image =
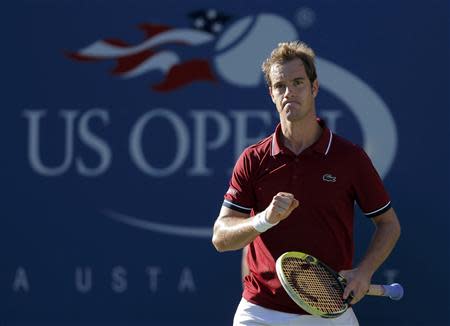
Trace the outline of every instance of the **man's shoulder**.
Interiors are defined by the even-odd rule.
[[[271,151],[272,135],[264,138],[258,142],[245,148],[242,152],[237,162],[236,167],[243,168],[249,171],[254,169],[260,166],[262,160],[269,155],[270,155]]]
[[[334,133],[333,134],[333,142],[332,146],[334,150],[332,151],[336,154],[347,155],[360,155],[365,152],[364,151],[360,145],[358,145],[343,137]]]
[[[271,151],[273,139],[273,134],[270,135],[262,139],[256,143],[249,146],[244,150],[244,154],[253,156],[254,155],[259,156]]]

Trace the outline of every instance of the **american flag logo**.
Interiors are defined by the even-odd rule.
[[[163,92],[168,92],[196,81],[204,81],[213,82],[217,79],[211,67],[210,60],[212,54],[211,45],[223,30],[230,17],[215,10],[210,9],[196,11],[189,14],[192,26],[185,28],[176,28],[166,25],[146,23],[138,26],[145,34],[144,40],[138,44],[131,45],[121,39],[107,39],[99,40],[75,52],[66,52],[67,56],[79,62],[96,62],[110,60],[115,60],[116,64],[111,73],[125,79],[134,78],[156,70],[161,72],[164,76],[163,80],[150,86],[154,91]]]

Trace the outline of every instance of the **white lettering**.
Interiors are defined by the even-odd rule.
[[[386,269],[388,270],[384,270],[383,273],[386,279],[388,284],[394,283],[397,276],[398,276],[399,272],[399,270],[395,269]]]
[[[191,269],[187,267],[184,267],[181,272],[181,273],[178,285],[178,292],[186,292],[186,291],[190,292],[194,292],[196,291],[196,287],[194,281]]]
[[[154,293],[157,292],[158,286],[158,277],[161,272],[161,270],[159,267],[151,266],[146,268],[147,273],[149,276],[149,286],[150,292]]]
[[[166,177],[176,172],[184,162],[186,160],[189,150],[189,134],[188,129],[185,124],[177,114],[165,109],[155,109],[144,114],[136,123],[133,127],[130,136],[130,154],[133,161],[142,172],[154,177]],[[150,165],[146,159],[142,147],[142,135],[145,127],[150,120],[157,117],[165,118],[173,127],[177,140],[177,147],[175,151],[175,157],[170,165],[164,168],[157,168]],[[157,134],[153,136],[157,138],[161,136]],[[164,147],[164,140],[161,140],[162,143]]]
[[[14,292],[18,292],[21,291],[25,292],[29,292],[30,288],[28,280],[28,277],[25,268],[21,267],[18,267],[17,269],[12,287]]]
[[[92,270],[89,266],[85,268],[77,267],[75,273],[75,286],[77,290],[81,293],[87,293],[91,291],[93,285],[92,276]]]
[[[61,175],[69,169],[73,156],[74,121],[78,113],[75,111],[64,110],[60,111],[60,116],[62,116],[65,121],[66,128],[65,143],[65,153],[63,163],[56,167],[45,167],[40,156],[40,121],[42,117],[46,115],[46,111],[38,110],[36,111],[26,110],[22,113],[28,120],[29,124],[28,125],[29,132],[28,137],[28,156],[32,169],[36,171],[39,174],[46,176],[56,176]]]
[[[99,286],[94,287],[94,278],[95,270],[90,266],[78,266],[74,268],[75,285],[74,290],[82,295],[90,293],[94,291],[103,291],[109,287],[112,293],[121,294],[126,293],[129,289],[129,285],[128,278],[129,274],[126,268],[122,265],[116,265],[110,269],[110,279],[104,272],[100,273],[100,276],[95,278],[96,282],[100,282]],[[179,293],[193,293],[197,291],[197,286],[192,269],[188,266],[182,267],[178,275],[171,273],[171,277],[175,279],[162,278],[162,270],[161,266],[146,266],[145,271],[148,276],[148,289],[151,294],[155,294],[162,289],[160,280],[164,279],[165,292],[172,291]],[[16,293],[21,292],[25,293],[30,291],[29,274],[24,267],[18,266],[15,272],[14,279],[10,289]],[[142,278],[133,275],[132,279],[136,282]],[[58,287],[62,283],[56,283],[51,286]],[[44,289],[44,286],[38,286],[38,288]]]
[[[107,111],[99,109],[92,109],[83,114],[79,122],[78,130],[81,141],[96,151],[100,157],[100,162],[98,166],[93,168],[87,167],[81,158],[77,158],[76,165],[80,174],[89,177],[94,177],[106,172],[111,162],[111,151],[106,142],[91,132],[88,127],[89,121],[96,117],[100,118],[104,125],[109,124],[109,115]]]
[[[321,112],[320,110],[320,115],[326,122],[327,126],[332,132],[336,132],[337,124],[337,119],[342,116],[342,112],[338,110],[322,110]]]
[[[227,117],[217,111],[191,111],[191,115],[194,119],[194,155],[193,159],[194,165],[188,172],[189,175],[196,176],[207,176],[212,174],[212,170],[207,167],[206,151],[217,149],[225,144],[230,135],[230,124]],[[207,140],[207,120],[209,119],[214,120],[216,128],[209,127],[209,128],[217,131],[217,137],[209,142]]]
[[[126,276],[127,276],[127,272],[125,268],[121,266],[117,266],[113,268],[111,273],[112,279],[111,287],[114,292],[118,293],[122,293],[126,291],[128,286]]]
[[[167,177],[179,171],[186,163],[192,154],[192,166],[188,167],[186,172],[188,176],[196,177],[211,176],[215,171],[208,164],[213,151],[219,151],[231,147],[233,151],[233,155],[228,155],[226,164],[232,164],[246,147],[257,142],[268,135],[272,130],[273,113],[269,110],[250,110],[222,112],[213,110],[190,110],[189,115],[192,119],[191,123],[184,121],[182,116],[173,111],[162,108],[157,108],[146,112],[136,120],[129,132],[128,148],[132,163],[141,171],[150,177],[161,178]],[[64,148],[64,156],[62,162],[56,165],[46,162],[43,147],[43,119],[48,113],[44,110],[23,110],[23,116],[28,120],[28,158],[32,169],[42,176],[60,176],[69,171],[73,161],[77,174],[86,177],[97,177],[105,173],[111,167],[114,147],[110,146],[107,141],[94,132],[92,124],[100,122],[106,129],[111,123],[110,113],[106,109],[94,108],[81,114],[77,111],[61,110],[58,114],[64,121],[64,136],[63,140]],[[79,138],[80,142],[99,156],[98,162],[93,163],[75,153],[75,137]],[[333,126],[340,113],[336,111],[328,111],[324,113]],[[169,158],[164,163],[156,154],[161,150],[165,151]],[[151,137],[156,143],[157,148],[153,148],[144,142]],[[46,131],[45,135],[57,138],[57,135],[51,133],[55,128]],[[174,138],[175,144],[165,141],[165,137]],[[223,153],[219,153],[215,158],[223,157]],[[79,115],[80,119],[76,121]]]

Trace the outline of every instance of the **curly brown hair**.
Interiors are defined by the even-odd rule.
[[[299,41],[292,41],[290,42],[285,42],[279,43],[277,47],[271,52],[270,56],[266,59],[262,65],[262,69],[268,86],[271,87],[270,73],[271,67],[276,64],[281,64],[292,60],[296,58],[301,59],[304,65],[307,76],[311,83],[312,84],[317,78],[315,63],[314,61],[315,55],[314,51],[306,43]]]

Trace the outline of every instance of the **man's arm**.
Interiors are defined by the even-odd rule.
[[[251,220],[249,218],[249,214],[242,213],[224,206],[222,206],[219,216],[214,225],[212,242],[216,249],[220,252],[240,249],[244,247],[260,234],[252,225]]]
[[[260,233],[255,229],[254,218],[250,219],[248,214],[239,212],[224,206],[222,206],[219,216],[214,225],[212,243],[219,252],[240,249],[244,247],[255,239]],[[265,223],[271,226],[276,224],[290,215],[290,214],[299,204],[292,194],[281,192],[274,196],[269,206],[261,213]]]
[[[354,304],[357,302],[366,294],[370,284],[372,276],[389,255],[394,247],[400,235],[401,230],[399,221],[393,208],[392,208],[382,214],[373,218],[372,219],[376,227],[373,237],[364,257],[356,269],[345,271],[341,271],[340,274],[346,278],[348,282],[344,294],[344,298],[347,298],[349,294],[353,292],[354,298],[351,303]]]

